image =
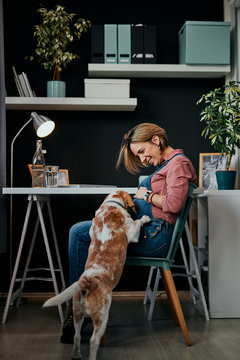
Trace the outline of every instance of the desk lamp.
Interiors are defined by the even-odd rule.
[[[32,121],[33,121],[33,126],[35,130],[38,137],[45,137],[49,135],[53,130],[55,126],[54,122],[48,118],[42,115],[38,115],[36,112],[32,112],[31,115],[30,119],[26,122],[18,132],[13,139],[11,143],[11,173],[10,184],[12,188],[13,186],[13,149],[14,143],[16,139],[25,127]]]
[[[13,139],[11,143],[11,171],[10,182],[10,186],[13,187],[13,151],[14,143],[16,139],[26,126],[32,121],[33,121],[33,126],[35,130],[38,137],[45,137],[49,135],[53,130],[55,128],[55,124],[53,121],[46,117],[42,115],[38,115],[36,112],[32,112],[31,115],[30,119],[24,124],[18,132]],[[10,274],[11,276],[12,267],[11,262],[12,254],[12,196],[11,194],[10,201]]]

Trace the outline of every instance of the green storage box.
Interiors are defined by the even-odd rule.
[[[230,64],[230,22],[221,22],[199,21],[186,21],[178,34],[179,38],[179,63],[184,64],[215,65],[213,64],[220,65]]]

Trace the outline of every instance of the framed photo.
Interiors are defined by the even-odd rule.
[[[58,182],[58,186],[64,186],[69,185],[69,174],[68,169],[59,169]],[[28,164],[28,168],[31,176],[32,176],[32,164]]]
[[[69,173],[67,169],[59,169],[58,182],[58,186],[62,186],[69,185]]]
[[[221,153],[200,153],[199,156],[199,187],[202,187],[206,189],[216,189],[219,187],[217,186],[216,173],[215,175],[216,170],[225,170],[227,165],[228,157],[228,155],[223,155],[222,157]]]

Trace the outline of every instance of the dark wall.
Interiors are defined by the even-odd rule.
[[[158,79],[139,78],[131,80],[131,97],[138,97],[138,106],[134,112],[39,111],[39,113],[51,117],[56,123],[56,129],[50,136],[43,140],[43,147],[47,150],[46,163],[58,164],[62,168],[69,169],[70,183],[114,184],[120,186],[137,186],[137,176],[130,175],[122,167],[119,171],[115,171],[115,164],[122,136],[128,129],[141,122],[152,122],[164,127],[168,134],[170,144],[175,148],[182,148],[192,161],[198,173],[198,153],[213,151],[208,142],[201,138],[202,127],[199,121],[200,108],[196,107],[196,102],[203,93],[222,84],[223,79]],[[18,73],[25,71],[37,96],[46,96],[46,82],[51,79],[51,74],[42,68],[37,61],[31,62],[24,59],[34,51],[35,39],[33,35],[33,25],[41,22],[37,10],[42,4],[49,9],[57,4],[65,5],[67,10],[87,19],[96,24],[113,23],[140,23],[157,25],[157,63],[178,63],[178,32],[186,20],[223,21],[222,1],[217,0],[196,2],[192,1],[162,1],[157,4],[152,1],[143,4],[133,1],[126,3],[99,6],[95,2],[63,1],[36,1],[22,2],[5,0],[4,8],[6,89],[9,96],[17,95],[11,67],[15,66]],[[82,196],[63,196],[52,199],[52,206],[66,277],[68,277],[68,260],[67,251],[69,227],[77,221],[91,219],[104,197]],[[76,97],[83,96],[84,86],[83,80],[88,76],[87,65],[90,60],[90,31],[82,37],[75,50],[80,54],[80,59],[73,62],[62,72],[62,80],[67,81],[67,96]],[[26,165],[31,162],[35,147],[36,137],[31,126],[28,126],[16,141],[14,151],[14,186],[30,186],[31,182]],[[8,142],[7,163],[9,164],[10,142],[21,126],[29,117],[30,111],[7,111],[7,138]],[[26,207],[26,197],[16,196],[14,200],[14,252],[16,252]],[[117,289],[125,290],[143,289],[145,284],[137,271],[127,268]],[[40,245],[34,261],[38,262],[39,258],[46,258],[44,249]],[[9,276],[5,270],[6,277],[1,280],[1,288],[8,286]],[[8,269],[8,255],[0,262]],[[42,242],[41,236],[38,243]],[[136,277],[142,280],[136,281]],[[186,286],[182,282],[181,287]]]

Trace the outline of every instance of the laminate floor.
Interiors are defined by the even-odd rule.
[[[151,323],[147,321],[147,307],[143,305],[142,300],[113,300],[107,330],[106,346],[100,348],[98,354],[98,360],[203,360],[240,360],[240,319],[211,319],[208,323],[193,305],[190,299],[181,299],[183,310],[193,345],[189,348],[185,344],[180,328],[175,326],[166,299],[161,299],[156,303],[154,317]],[[70,359],[72,345],[63,344],[59,342],[61,331],[61,326],[56,308],[41,308],[41,304],[37,302],[30,302],[17,308],[11,307],[6,324],[0,324],[0,360],[33,360]],[[88,359],[89,347],[89,339],[91,335],[91,327],[87,327],[82,346],[83,359]],[[0,315],[2,319],[3,307],[0,307]]]

